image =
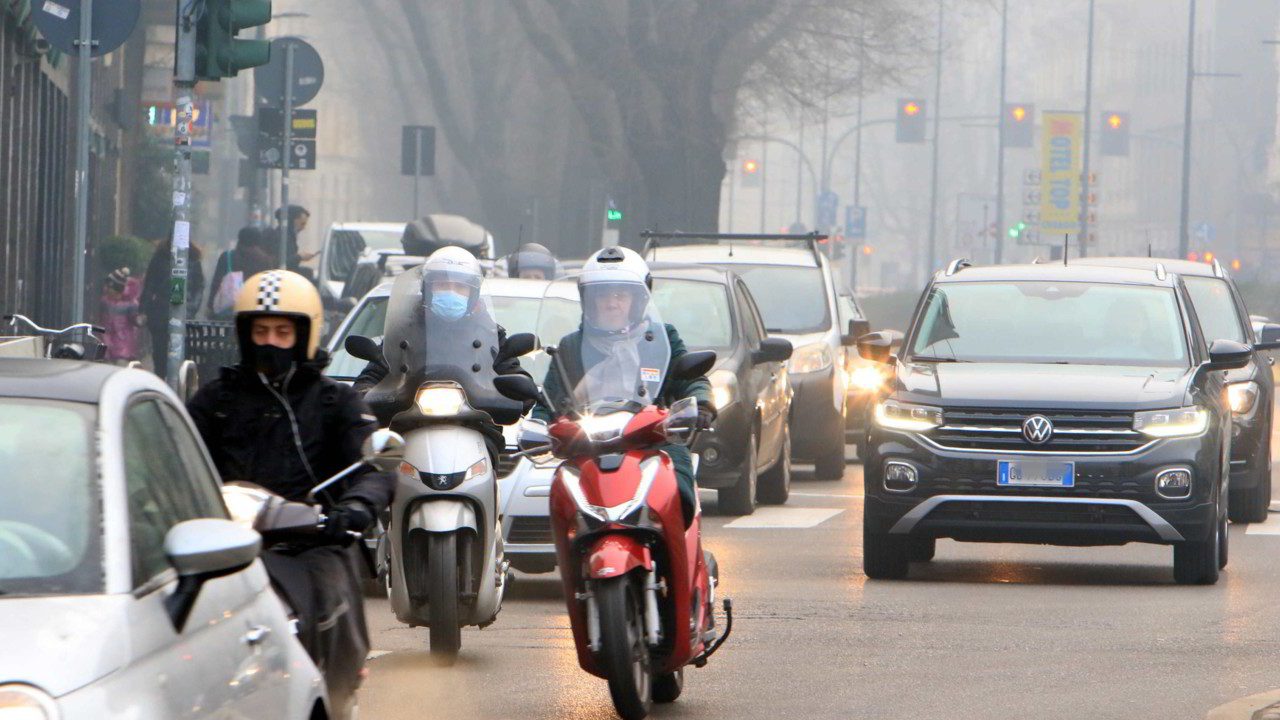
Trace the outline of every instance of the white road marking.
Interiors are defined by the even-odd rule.
[[[838,494],[822,493],[800,492],[791,491],[790,495],[800,497],[828,498],[861,499],[865,498],[863,494]]]
[[[1249,524],[1246,530],[1246,535],[1280,535],[1280,513],[1276,512],[1273,505],[1273,511],[1270,512],[1266,521],[1262,523],[1255,523]]]
[[[366,659],[368,661],[376,659],[387,655],[392,654],[393,651],[379,650],[373,650],[368,652]]]
[[[741,529],[775,529],[784,528],[793,529],[814,527],[842,513],[844,509],[834,508],[807,508],[768,507],[760,508],[752,515],[739,518],[725,525],[726,528]]]

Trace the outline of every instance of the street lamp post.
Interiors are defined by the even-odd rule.
[[[1004,225],[1004,199],[1005,151],[1003,126],[1006,121],[1004,116],[1006,103],[1007,45],[1008,0],[1003,0],[1001,16],[1000,62],[999,87],[999,109],[997,165],[996,214],[995,224],[997,229],[994,251],[994,264],[1001,264],[1003,257]]]
[[[931,181],[928,242],[926,276],[934,269],[936,261],[937,204],[940,136],[939,138],[941,103],[940,105],[944,17],[944,0],[938,0],[938,27],[935,64],[935,75]]]
[[[1189,205],[1193,109],[1194,53],[1196,22],[1196,0],[1190,0],[1189,5],[1188,39],[1185,87],[1184,124],[1179,230],[1179,257],[1186,257],[1189,250]]]
[[[1095,0],[1089,0],[1088,19],[1086,73],[1086,88],[1083,130],[1083,164],[1080,203],[1078,253],[1082,258],[1088,254],[1089,228],[1089,189],[1093,82],[1093,73]]]

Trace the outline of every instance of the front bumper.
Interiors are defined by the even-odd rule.
[[[1269,463],[1270,456],[1269,449],[1271,429],[1267,414],[1263,412],[1264,408],[1258,407],[1250,417],[1232,419],[1232,433],[1230,486],[1237,489],[1249,489],[1255,487],[1264,476],[1259,470],[1259,465]]]
[[[746,451],[755,418],[749,413],[750,407],[740,399],[719,411],[711,433],[700,433],[691,450],[700,457],[696,481],[701,488],[715,489],[735,486],[740,477],[743,463],[748,461]]]
[[[503,513],[502,528],[505,555],[516,569],[528,572],[549,572],[555,566],[555,550],[549,516],[549,494],[557,464],[538,465],[523,457],[510,474],[500,480],[500,490]]]
[[[1020,542],[1088,546],[1143,542],[1163,544],[1208,538],[1218,522],[1219,462],[1221,449],[1211,436],[1159,440],[1132,453],[1108,455],[1100,454],[1054,455],[1051,459],[1075,462],[1075,488],[1003,487],[997,484],[997,461],[1004,459],[1026,459],[1035,455],[990,451],[948,450],[932,444],[919,435],[873,428],[866,466],[866,523],[868,532],[904,536],[931,537],[983,542]],[[1187,467],[1193,474],[1191,497],[1169,501],[1155,492],[1155,477],[1161,470]],[[897,493],[884,487],[884,468],[887,461],[907,462],[917,469],[919,480],[914,489]]]
[[[843,447],[845,435],[845,416],[836,401],[836,389],[835,366],[818,372],[790,375],[793,392],[790,419],[791,439],[794,458],[812,459],[822,455],[835,447]]]

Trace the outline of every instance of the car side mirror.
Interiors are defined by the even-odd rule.
[[[258,533],[231,520],[214,518],[186,520],[173,526],[166,535],[164,545],[166,555],[180,578],[175,592],[164,601],[176,631],[182,631],[204,583],[210,580],[237,573],[251,565],[260,554],[262,541]]]
[[[794,350],[791,341],[781,338],[767,338],[762,340],[758,348],[751,353],[751,360],[753,365],[757,365],[772,362],[784,362],[790,359]]]
[[[671,375],[676,378],[684,380],[690,380],[704,376],[714,367],[717,357],[714,351],[698,351],[696,352],[688,352],[678,358],[673,364]]]
[[[362,455],[365,462],[372,465],[385,472],[389,472],[395,470],[403,460],[405,440],[399,433],[383,428],[374,431],[364,442],[362,448]]]
[[[528,376],[520,374],[501,375],[494,378],[494,388],[505,397],[521,402],[532,401],[538,401],[541,397],[541,392],[537,384]]]
[[[1250,346],[1228,340],[1221,339],[1213,341],[1210,347],[1208,369],[1216,371],[1239,369],[1247,366],[1252,359],[1254,349]]]
[[[879,363],[888,363],[893,351],[895,339],[890,331],[883,331],[863,335],[856,341],[859,354],[862,358]]]
[[[496,365],[503,363],[530,353],[538,347],[538,337],[531,333],[518,333],[508,337],[500,349],[494,363]]]
[[[1280,324],[1270,323],[1265,323],[1261,327],[1258,333],[1258,341],[1254,347],[1258,350],[1271,350],[1280,349]]]
[[[864,319],[851,319],[848,324],[847,333],[840,339],[843,346],[855,346],[859,338],[872,332],[870,322]]]
[[[370,338],[358,335],[348,335],[344,341],[344,348],[346,352],[354,357],[370,362],[383,362],[382,352],[377,343]]]

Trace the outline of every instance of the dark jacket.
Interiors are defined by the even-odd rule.
[[[361,459],[363,442],[376,428],[375,418],[357,392],[320,374],[327,357],[295,369],[284,381],[269,386],[258,374],[241,366],[224,369],[220,378],[202,387],[187,406],[224,481],[242,480],[256,483],[290,500],[302,501],[311,488]],[[369,469],[358,471],[322,495],[326,506],[354,499],[365,503],[376,513],[389,506],[395,483],[391,475]]]
[[[140,311],[148,317],[148,322],[153,328],[167,325],[170,309],[171,247],[166,241],[155,251],[149,263],[144,277],[143,290],[140,300]],[[201,262],[202,257],[196,246],[190,246],[188,254],[187,319],[194,318],[200,309],[205,286],[205,278]]]

